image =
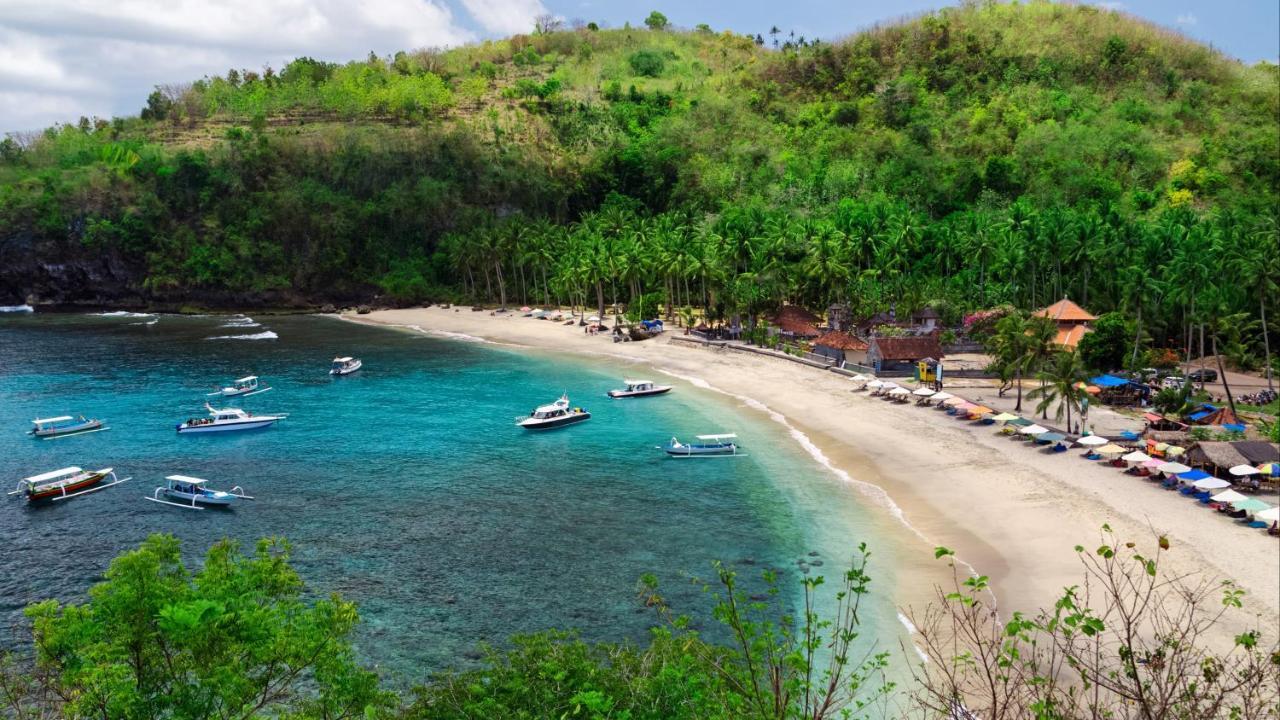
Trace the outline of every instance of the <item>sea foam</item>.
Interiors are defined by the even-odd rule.
[[[11,306],[0,306],[0,313],[30,313],[34,312],[34,308],[26,304],[21,305]]]
[[[241,335],[230,335],[214,336],[206,338],[208,340],[271,340],[278,339],[278,335],[273,331],[268,330],[263,332],[253,334]]]
[[[93,316],[107,317],[138,318],[146,318],[153,317],[153,314],[149,313],[140,313],[125,311],[109,311],[111,312],[92,313]]]

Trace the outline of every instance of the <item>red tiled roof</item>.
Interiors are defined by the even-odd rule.
[[[787,305],[780,308],[771,318],[771,322],[780,329],[798,336],[807,337],[815,337],[820,335],[816,325],[822,321],[818,316],[802,307],[794,305]]]
[[[1076,325],[1059,329],[1055,338],[1054,343],[1060,346],[1072,348],[1077,347],[1080,341],[1091,329],[1083,325]]]
[[[1098,318],[1068,299],[1064,299],[1046,308],[1034,312],[1033,316],[1047,317],[1060,322],[1089,322]]]
[[[936,336],[932,335],[912,337],[879,337],[871,339],[871,345],[876,348],[882,360],[896,361],[901,360],[917,360],[925,358],[932,358],[939,359],[943,357],[942,350]]]
[[[816,340],[814,344],[840,350],[849,351],[858,351],[865,350],[869,347],[866,342],[846,332],[834,331],[823,335]]]

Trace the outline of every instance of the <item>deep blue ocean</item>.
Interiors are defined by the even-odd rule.
[[[17,643],[22,607],[45,597],[80,602],[113,557],[156,531],[178,536],[191,565],[219,538],[287,537],[294,547],[295,565],[314,594],[337,592],[359,603],[363,622],[356,641],[363,656],[403,682],[456,664],[480,642],[500,643],[514,633],[570,627],[595,640],[643,639],[654,618],[635,601],[639,576],[655,572],[678,610],[705,611],[707,601],[689,577],[711,577],[712,560],[739,563],[748,582],[767,566],[799,573],[797,562],[816,550],[832,576],[860,540],[874,541],[860,495],[814,461],[780,426],[737,400],[678,381],[674,392],[658,398],[612,402],[604,394],[637,369],[488,344],[450,340],[315,317],[220,317],[52,315],[0,313],[0,475],[8,492],[22,477],[70,465],[114,468],[128,483],[47,507],[30,508],[16,496],[0,501],[0,645]],[[205,436],[176,435],[175,423],[201,414],[206,391],[246,374],[258,374],[273,391],[228,403],[290,417],[272,429]],[[187,511],[143,501],[167,474],[178,473],[242,486],[258,499],[230,511]],[[654,448],[672,435],[736,431],[747,456],[729,459],[670,459]],[[595,416],[585,423],[539,435],[514,427],[514,419],[565,391]],[[25,436],[31,418],[63,414],[100,417],[111,430],[49,442]],[[883,598],[868,611],[865,622],[894,650],[898,631],[890,598]],[[363,372],[334,380],[326,372],[333,356],[362,357]],[[892,548],[877,546],[876,586],[891,589]]]

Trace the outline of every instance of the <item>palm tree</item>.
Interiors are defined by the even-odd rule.
[[[1048,360],[1059,349],[1056,343],[1057,335],[1057,325],[1050,317],[1033,316],[1027,319],[1027,367],[1040,371],[1044,369]],[[1042,417],[1047,417],[1042,409]],[[1044,382],[1042,377],[1041,387],[1043,388]]]
[[[1078,353],[1066,349],[1057,353],[1047,367],[1039,373],[1045,384],[1028,392],[1028,398],[1041,398],[1037,408],[1043,413],[1056,402],[1055,420],[1061,421],[1065,410],[1067,430],[1071,432],[1072,408],[1081,409],[1085,393],[1083,386],[1087,373]]]
[[[997,322],[991,348],[1002,370],[1002,377],[1006,372],[1012,375],[1017,385],[1017,398],[1015,412],[1021,412],[1023,392],[1022,383],[1023,374],[1031,359],[1030,324],[1027,318],[1019,312],[1015,311],[1002,318]]]

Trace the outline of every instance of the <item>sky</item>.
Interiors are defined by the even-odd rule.
[[[654,0],[647,6],[624,0],[0,0],[0,133],[32,130],[85,117],[136,115],[155,85],[186,82],[233,68],[279,67],[300,54],[332,61],[359,59],[372,51],[382,55],[415,48],[451,46],[530,30],[535,16],[543,13],[619,26],[628,21],[638,25],[651,8],[661,10],[676,25],[690,27],[703,22],[718,30],[766,34],[772,25],[808,38],[836,39],[872,25],[940,7],[946,0],[903,0],[875,3],[862,0],[815,0],[781,3],[758,0],[712,0],[674,3]],[[1280,59],[1280,3],[1275,0],[1127,0],[1099,3],[1181,31],[1248,63]]]

